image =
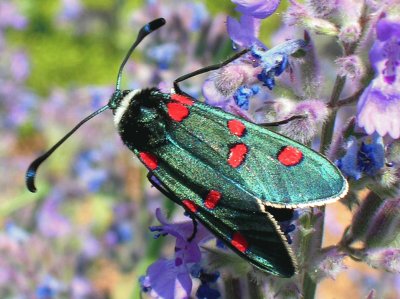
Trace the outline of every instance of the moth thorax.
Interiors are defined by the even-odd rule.
[[[135,89],[137,90],[133,90],[124,96],[121,100],[117,108],[115,109],[114,114],[114,123],[117,128],[118,128],[120,122],[123,115],[127,110],[131,101],[135,95],[140,93],[142,91],[139,89]]]

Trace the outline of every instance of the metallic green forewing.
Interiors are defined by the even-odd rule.
[[[191,157],[195,157],[209,166],[220,176],[224,176],[266,204],[272,206],[286,208],[292,208],[323,205],[337,200],[347,193],[348,186],[347,182],[335,165],[320,154],[305,146],[292,140],[253,123],[240,119],[245,128],[243,135],[239,137],[229,132],[228,122],[238,118],[219,109],[197,102],[190,109],[190,116],[181,122],[171,122],[168,137],[171,143],[177,145],[186,150]],[[235,168],[231,167],[227,162],[230,151],[234,144],[246,144],[248,150],[242,164]],[[296,165],[286,166],[277,159],[284,147],[296,148],[302,155],[301,160]],[[198,172],[191,176],[188,172],[186,176],[189,181],[198,181]]]

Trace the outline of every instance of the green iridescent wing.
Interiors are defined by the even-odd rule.
[[[296,271],[296,262],[287,243],[286,238],[281,231],[278,224],[271,214],[267,211],[265,205],[238,185],[231,182],[228,178],[223,176],[176,144],[172,143],[160,148],[154,153],[157,157],[157,167],[151,172],[158,180],[163,189],[167,190],[167,196],[183,207],[235,252],[263,271],[283,277],[291,277]],[[198,179],[194,181],[188,179],[186,175],[191,176],[193,172],[197,172]],[[194,163],[196,167],[186,167]],[[168,163],[173,160],[173,165]]]
[[[348,185],[341,173],[332,163],[320,154],[303,145],[260,126],[236,117],[221,110],[195,101],[193,105],[188,106],[189,115],[181,121],[171,121],[168,130],[170,141],[187,150],[190,155],[210,166],[213,170],[228,178],[234,183],[239,185],[250,194],[272,206],[286,208],[292,208],[321,205],[338,200],[347,193]],[[198,174],[186,175],[189,181],[197,180]]]

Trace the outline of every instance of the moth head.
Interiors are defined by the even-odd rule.
[[[117,128],[122,118],[122,117],[133,103],[135,95],[139,94],[141,92],[140,88],[135,90],[129,90],[121,92],[119,91],[114,92],[113,96],[110,100],[109,106],[115,108],[110,108],[113,110],[114,118],[114,123]]]

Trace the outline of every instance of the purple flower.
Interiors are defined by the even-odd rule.
[[[227,31],[230,37],[235,44],[242,47],[250,47],[256,44],[265,47],[264,45],[258,38],[260,26],[260,20],[248,15],[242,15],[239,21],[229,16],[227,18]]]
[[[360,179],[364,173],[369,176],[374,176],[378,174],[379,170],[384,166],[385,161],[383,141],[381,137],[375,134],[372,139],[368,138],[367,140],[362,142],[360,146],[358,144],[355,138],[350,139],[347,145],[347,151],[345,155],[340,159],[336,163],[339,168],[345,176],[350,177],[356,180]]]
[[[29,65],[29,61],[26,54],[22,51],[20,51],[13,54],[11,60],[11,66],[10,68],[12,75],[15,80],[19,82],[24,80],[28,77],[30,68]]]
[[[54,189],[54,193],[46,200],[37,215],[38,227],[41,233],[47,237],[56,237],[54,238],[62,237],[71,233],[72,227],[70,221],[59,212],[60,201],[63,199],[57,194],[60,190]]]
[[[22,29],[26,26],[27,22],[26,18],[22,15],[20,13],[16,5],[10,1],[2,1],[0,4],[0,28],[12,27],[18,29]]]
[[[62,0],[62,9],[59,16],[61,20],[70,21],[72,21],[76,19],[81,15],[82,11],[82,5],[80,0]]]
[[[93,192],[97,192],[102,186],[106,181],[108,177],[107,170],[96,167],[97,162],[102,159],[102,153],[100,148],[95,150],[91,150],[83,151],[78,155],[77,160],[74,166],[74,170],[78,177],[80,181],[84,183],[87,187],[89,191]]]
[[[371,50],[369,55],[372,66],[376,74],[376,76],[362,94],[358,103],[357,110],[357,121],[359,126],[365,129],[368,134],[376,132],[382,136],[389,134],[392,138],[396,139],[400,137],[400,101],[400,23],[385,19],[381,19],[376,26],[377,38]]]
[[[277,9],[280,3],[280,0],[267,0],[269,1],[263,0],[232,0],[233,3],[237,4],[236,10],[245,15],[249,15],[254,17],[255,18],[262,19],[266,18],[274,13]]]
[[[236,104],[242,109],[247,110],[249,109],[249,100],[250,98],[258,93],[260,88],[256,85],[255,85],[251,87],[244,86],[240,87],[233,96],[234,99]]]
[[[39,299],[48,299],[57,298],[60,291],[62,291],[63,287],[61,283],[55,278],[51,276],[48,276],[44,278],[42,283],[36,288],[36,298]]]
[[[147,270],[146,276],[140,279],[142,290],[148,292],[152,297],[157,298],[171,299],[178,298],[189,298],[192,287],[192,281],[190,275],[190,268],[187,264],[199,263],[201,258],[199,243],[209,238],[210,234],[203,226],[199,225],[197,232],[193,240],[188,241],[192,234],[193,230],[193,225],[192,220],[178,223],[169,223],[162,214],[160,209],[156,209],[156,217],[162,225],[150,227],[150,230],[158,233],[154,236],[157,238],[161,236],[171,235],[176,238],[175,251],[174,257],[170,259],[162,258],[153,263]]]
[[[153,60],[158,64],[159,68],[164,70],[169,68],[170,66],[174,61],[178,57],[181,50],[179,46],[175,43],[169,42],[170,43],[166,43],[148,48],[147,52],[147,56]]]

